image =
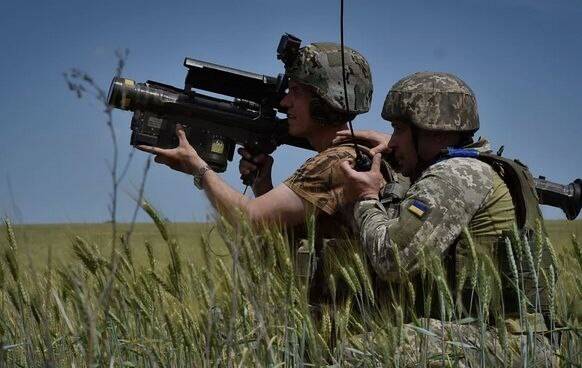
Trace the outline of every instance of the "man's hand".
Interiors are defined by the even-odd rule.
[[[376,153],[373,158],[371,170],[367,172],[359,172],[354,170],[351,166],[349,161],[343,161],[340,165],[345,177],[345,181],[343,187],[346,200],[350,202],[363,199],[379,199],[379,192],[385,182],[380,170],[381,162],[381,157],[380,153]]]
[[[256,172],[256,176],[253,183],[252,188],[255,195],[257,197],[273,189],[271,174],[273,162],[273,158],[269,155],[262,153],[253,156],[249,151],[241,147],[237,152],[241,155],[241,159],[239,162],[239,171],[241,176]]]
[[[375,155],[377,153],[386,154],[390,152],[388,145],[391,135],[371,130],[355,130],[354,133],[354,137],[357,139],[368,141],[371,147],[370,152],[371,155]],[[338,131],[336,136],[333,141],[334,145],[335,144],[346,142],[351,140],[352,136],[350,130],[341,130],[343,131]]]
[[[143,151],[151,153],[156,155],[154,161],[165,165],[175,170],[190,174],[206,165],[206,162],[198,155],[196,151],[189,143],[187,139],[183,128],[180,124],[176,124],[176,134],[180,143],[176,148],[170,149],[164,149],[156,147],[141,145],[137,146],[136,148]]]

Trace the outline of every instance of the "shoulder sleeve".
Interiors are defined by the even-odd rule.
[[[416,270],[421,250],[426,248],[441,254],[454,242],[480,207],[492,188],[492,169],[487,165],[472,159],[450,159],[442,163],[436,164],[426,170],[420,179],[410,187],[401,203],[398,215],[392,217],[379,206],[366,201],[358,203],[354,209],[355,221],[358,227],[363,246],[376,272],[385,279],[393,279],[398,277],[400,268],[412,273]]]
[[[345,204],[342,184],[344,180],[340,165],[342,161],[354,159],[355,155],[352,148],[343,146],[329,148],[307,161],[283,183],[299,196],[319,209],[330,215],[334,214],[339,208]]]

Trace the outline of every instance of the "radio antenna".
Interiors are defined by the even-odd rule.
[[[358,171],[369,171],[371,167],[370,159],[362,153],[356,142],[352,121],[350,117],[348,94],[347,93],[347,87],[345,62],[344,47],[344,0],[340,0],[340,37],[341,57],[342,75],[344,94],[344,99],[346,115],[348,118],[348,124],[351,134],[355,152],[356,154],[356,158],[355,169]]]

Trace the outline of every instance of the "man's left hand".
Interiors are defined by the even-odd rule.
[[[379,192],[385,182],[380,170],[381,164],[381,153],[374,154],[371,170],[367,172],[359,172],[353,169],[348,161],[343,161],[340,165],[345,177],[344,187],[344,194],[346,198],[350,202],[363,199],[379,199]]]
[[[177,171],[183,172],[187,174],[190,174],[206,165],[206,162],[199,156],[194,148],[188,142],[184,129],[180,124],[176,124],[176,134],[180,143],[176,148],[170,149],[164,149],[156,147],[143,145],[136,146],[137,149],[157,155],[154,160],[154,161],[165,165]]]

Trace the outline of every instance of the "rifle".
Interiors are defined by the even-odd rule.
[[[279,105],[286,92],[288,79],[283,73],[276,77],[257,74],[190,58],[185,58],[184,65],[188,70],[185,80],[184,89],[149,80],[144,83],[137,83],[130,79],[115,77],[111,84],[108,95],[108,104],[115,108],[134,112],[131,122],[131,145],[147,145],[165,148],[175,148],[178,144],[175,128],[176,122],[183,125],[189,142],[215,172],[225,172],[228,161],[232,161],[236,144],[242,145],[252,153],[272,153],[279,145],[284,144],[307,149],[313,149],[306,139],[289,136],[287,119],[279,118],[276,113],[286,113],[286,109]],[[284,34],[281,38],[277,51],[277,57],[287,64],[296,56],[300,46],[301,40],[289,34]],[[195,89],[232,97],[232,101],[199,93]],[[243,177],[243,182],[247,185],[252,184],[256,173]]]

